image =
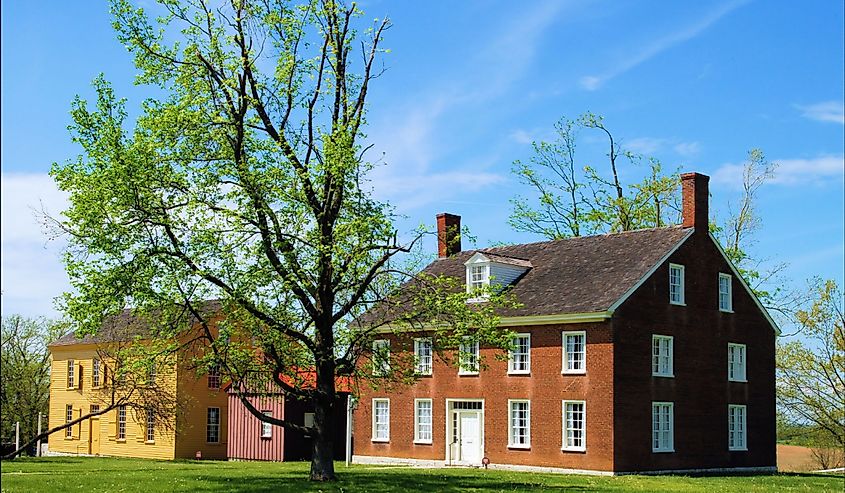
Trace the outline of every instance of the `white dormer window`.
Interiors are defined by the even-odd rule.
[[[469,266],[469,291],[472,292],[481,291],[484,287],[489,285],[489,264],[477,264]]]
[[[513,258],[497,254],[477,252],[465,263],[466,269],[466,280],[467,292],[471,294],[478,293],[468,301],[483,301],[487,299],[487,294],[482,292],[490,286],[507,286],[513,284],[531,268],[531,263],[527,260]]]

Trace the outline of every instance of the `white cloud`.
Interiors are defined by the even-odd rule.
[[[451,171],[439,173],[429,173],[410,175],[401,175],[393,173],[386,173],[372,176],[372,184],[375,195],[380,198],[387,201],[396,207],[398,212],[403,213],[428,205],[450,202],[455,198],[463,197],[467,194],[476,192],[503,181],[504,177],[498,174],[481,171]]]
[[[530,134],[526,131],[522,129],[518,129],[514,131],[509,135],[510,139],[520,144],[531,144],[534,140]]]
[[[829,122],[845,124],[845,102],[841,101],[826,101],[808,105],[794,105],[802,112],[802,116],[809,119],[824,122]]]
[[[778,164],[774,176],[769,183],[787,186],[802,185],[819,185],[827,183],[833,180],[841,184],[845,171],[845,155],[829,155],[808,159],[789,159],[771,160]],[[725,163],[713,175],[713,181],[722,184],[736,188],[740,188],[742,183],[743,164]]]
[[[2,314],[19,313],[28,316],[44,315],[55,316],[56,312],[53,306],[53,299],[69,288],[68,280],[60,259],[60,253],[64,243],[60,241],[48,241],[36,216],[36,211],[44,210],[52,215],[57,215],[68,206],[67,194],[58,190],[52,179],[47,174],[2,173],[2,195],[0,199],[2,206],[2,276]]]
[[[717,21],[748,1],[746,0],[737,0],[723,4],[696,22],[647,44],[638,51],[629,55],[627,59],[614,61],[611,68],[603,73],[584,76],[579,81],[584,90],[593,91],[599,89],[608,81],[634,68],[666,50],[694,38],[699,35]]]
[[[664,147],[666,140],[661,138],[641,137],[623,141],[623,147],[627,150],[639,154],[650,155],[655,153]]]
[[[699,154],[701,150],[701,146],[699,142],[679,142],[673,146],[674,151],[681,156],[687,157],[692,156]]]

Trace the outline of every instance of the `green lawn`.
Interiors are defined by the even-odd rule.
[[[842,492],[844,479],[840,476],[784,474],[776,475],[702,477],[668,476],[651,477],[643,476],[603,477],[488,471],[476,469],[427,469],[357,465],[347,469],[341,462],[336,466],[341,481],[330,485],[310,483],[307,479],[308,463],[285,463],[192,461],[160,461],[136,459],[52,457],[39,459],[21,459],[0,463],[3,492],[44,492],[56,493],[68,491],[95,492],[232,492],[371,492],[407,491],[444,492],[545,491],[568,492],[574,491],[607,492],[630,491],[657,492],[761,492],[765,491]]]

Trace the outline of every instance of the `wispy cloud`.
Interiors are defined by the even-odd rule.
[[[845,102],[841,101],[835,101],[831,100],[808,105],[795,105],[796,108],[802,112],[802,116],[812,120],[824,122],[831,122],[841,124],[845,124]]]
[[[827,155],[815,158],[805,159],[789,159],[771,160],[778,165],[770,183],[785,186],[808,185],[821,185],[834,181],[841,185],[845,171],[845,155]],[[713,181],[722,184],[735,188],[742,187],[743,164],[727,163],[716,170],[713,176]]]
[[[608,81],[627,72],[670,48],[694,38],[702,33],[720,19],[748,1],[746,0],[735,0],[721,5],[697,21],[648,44],[635,53],[631,53],[627,59],[614,62],[612,67],[603,73],[587,75],[581,78],[579,82],[584,89],[591,91],[599,89]]]
[[[697,155],[701,152],[701,144],[698,142],[692,141],[694,142],[681,142],[677,143],[673,146],[673,150],[679,155],[683,157],[689,157]]]
[[[623,141],[622,145],[624,149],[638,154],[649,155],[654,155],[666,151],[673,152],[682,157],[688,157],[696,155],[700,152],[701,146],[699,142],[691,141],[682,141],[672,138],[639,137],[632,139]]]

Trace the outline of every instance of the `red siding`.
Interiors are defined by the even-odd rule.
[[[240,400],[238,396],[230,393],[228,397],[229,401],[228,426],[228,459],[279,461],[284,461],[284,428],[273,425],[271,438],[261,438],[261,421],[250,413]],[[284,418],[284,397],[280,395],[273,397],[253,397],[248,400],[260,411],[272,411],[274,418]]]

